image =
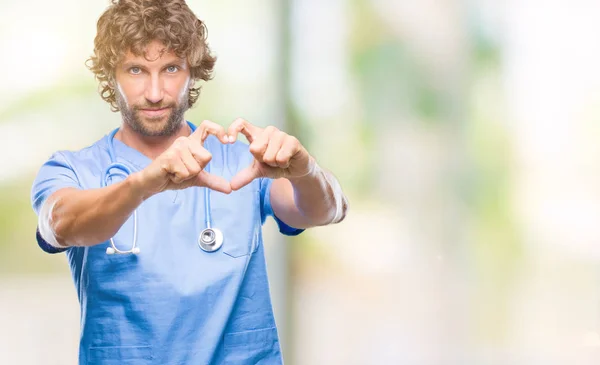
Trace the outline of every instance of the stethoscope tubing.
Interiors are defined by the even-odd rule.
[[[206,228],[202,231],[198,238],[198,244],[204,251],[213,252],[219,249],[223,242],[223,235],[221,231],[212,227],[212,223],[210,197],[210,189],[204,186],[205,216],[205,224]],[[117,161],[114,146],[114,138],[119,129],[117,128],[110,133],[108,137],[108,151],[111,164],[104,171],[102,182],[103,187],[108,186],[113,176],[128,177],[133,171],[126,165]],[[117,248],[112,237],[110,239],[111,247],[107,247],[107,254],[137,254],[141,251],[137,245],[137,231],[138,221],[137,208],[133,213],[134,224],[133,233],[132,246],[130,250],[121,250]],[[188,122],[188,124],[193,132],[196,128],[193,124]],[[209,166],[207,165],[204,170],[209,172]],[[211,237],[209,241],[207,237]]]

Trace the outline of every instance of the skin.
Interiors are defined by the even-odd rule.
[[[144,200],[163,191],[183,189],[194,186],[205,187],[226,194],[239,189],[260,177],[275,178],[271,187],[270,198],[274,213],[283,221],[292,227],[305,228],[341,221],[346,213],[347,203],[333,175],[319,167],[298,139],[272,126],[260,128],[241,118],[236,119],[227,129],[210,121],[203,121],[192,134],[182,114],[188,109],[187,100],[189,89],[193,84],[187,62],[165,48],[160,42],[154,41],[147,46],[145,55],[137,55],[127,52],[115,69],[113,81],[123,121],[115,137],[150,158],[152,162],[144,169],[129,176],[123,181],[104,188],[84,190],[69,188],[57,190],[45,204],[55,204],[48,216],[40,219],[49,219],[58,243],[63,246],[89,246],[104,242],[114,235],[133,212]],[[249,151],[254,157],[253,162],[233,177],[231,182],[203,170],[213,156],[202,145],[209,134],[215,135],[222,143],[234,143],[240,133],[250,142]]]

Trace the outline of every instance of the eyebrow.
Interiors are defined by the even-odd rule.
[[[137,67],[145,70],[148,68],[136,62],[132,61],[129,62],[127,62],[123,63],[122,67],[125,69],[129,69],[135,67]],[[176,60],[166,63],[161,68],[169,67],[170,66],[175,65],[180,67],[183,68],[185,67],[184,60]]]

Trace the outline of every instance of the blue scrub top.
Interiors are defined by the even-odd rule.
[[[81,308],[81,328],[79,363],[85,364],[282,364],[280,346],[270,298],[263,248],[261,227],[267,216],[274,216],[282,234],[295,235],[303,231],[288,226],[273,215],[269,195],[272,179],[262,178],[228,195],[211,190],[212,225],[224,233],[224,244],[217,252],[207,253],[198,247],[197,238],[205,227],[204,196],[203,188],[194,187],[183,190],[162,192],[144,201],[138,208],[138,244],[140,255],[106,255],[109,241],[90,247],[73,247],[63,250],[51,247],[37,234],[38,245],[49,254],[66,251]],[[58,189],[69,187],[84,189],[100,188],[106,167],[110,164],[108,135],[92,145],[79,151],[58,151],[41,167],[32,188],[32,205],[37,214],[46,199]],[[240,170],[249,165],[253,159],[246,144],[239,142],[223,145],[215,136],[209,136],[204,147],[211,152],[210,172],[229,180]],[[117,161],[138,172],[152,161],[115,138],[113,142]],[[113,238],[118,249],[130,250],[133,238],[133,214]],[[115,176],[113,183],[123,179]]]

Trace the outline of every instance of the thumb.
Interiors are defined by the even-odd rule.
[[[254,164],[247,167],[237,173],[230,181],[231,189],[235,191],[238,190],[252,182],[256,178],[260,177],[260,171],[256,168]]]
[[[231,193],[232,189],[228,181],[222,177],[215,175],[209,173],[203,170],[197,176],[194,182],[194,186],[206,187],[211,189],[217,191],[227,194]]]

